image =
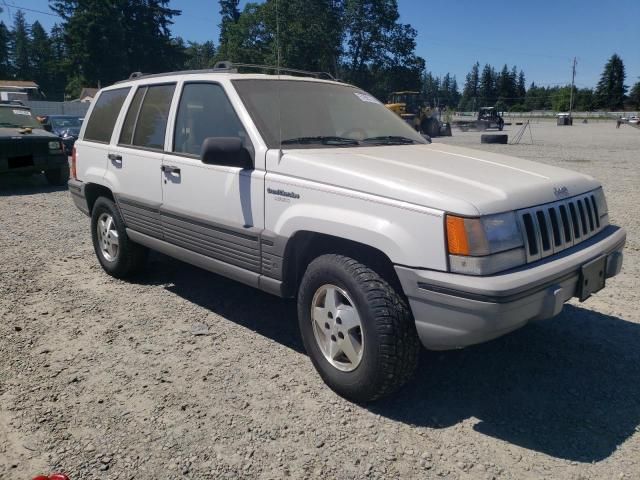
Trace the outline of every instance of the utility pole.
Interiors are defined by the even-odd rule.
[[[575,82],[576,68],[576,57],[574,57],[573,61],[572,74],[572,78],[570,96],[570,100],[569,117],[571,120],[572,116],[573,101],[574,89]]]

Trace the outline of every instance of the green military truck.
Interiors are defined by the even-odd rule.
[[[51,185],[65,185],[69,177],[69,167],[67,155],[64,153],[62,143],[59,137],[54,134],[47,132],[32,114],[31,110],[20,102],[11,101],[0,102],[0,175],[8,174],[29,175],[36,173],[44,173],[47,180]]]

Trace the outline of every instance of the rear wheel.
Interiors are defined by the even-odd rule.
[[[349,257],[331,254],[318,257],[309,265],[301,283],[298,296],[298,313],[300,330],[305,347],[315,367],[327,385],[345,398],[358,402],[372,401],[396,391],[411,378],[416,367],[420,347],[413,319],[407,304],[391,285],[370,268]]]
[[[44,174],[47,181],[50,185],[57,186],[63,186],[68,182],[69,178],[69,166],[63,166],[53,169],[45,170]]]
[[[122,217],[113,201],[104,197],[100,197],[96,201],[93,208],[91,221],[92,237],[95,252],[102,267],[108,274],[117,278],[126,278],[138,272],[143,268],[148,252],[146,248],[133,242],[128,238]]]

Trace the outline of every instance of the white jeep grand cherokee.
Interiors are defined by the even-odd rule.
[[[141,76],[103,89],[93,103],[76,144],[69,187],[75,204],[91,218],[91,231],[98,260],[108,274],[124,279],[142,267],[149,248],[282,297],[297,297],[299,327],[307,352],[325,382],[339,394],[356,401],[371,401],[396,390],[410,378],[416,366],[420,343],[429,349],[454,349],[489,340],[525,325],[528,321],[556,316],[570,297],[587,298],[621,270],[625,231],[609,224],[607,206],[601,185],[590,177],[559,168],[505,156],[428,142],[373,97],[353,86],[314,78],[244,74],[223,70]]]

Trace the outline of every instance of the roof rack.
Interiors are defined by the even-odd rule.
[[[217,73],[238,73],[238,68],[248,68],[252,69],[272,71],[279,75],[280,72],[289,73],[300,74],[320,79],[326,79],[334,81],[338,81],[334,76],[326,72],[314,72],[298,69],[283,67],[244,63],[234,63],[230,61],[218,61],[211,69],[190,70],[178,71],[154,74],[145,74],[141,72],[133,72],[129,77],[129,79],[116,82],[116,84],[125,82],[130,80],[144,78],[154,78],[178,74],[188,74]]]

